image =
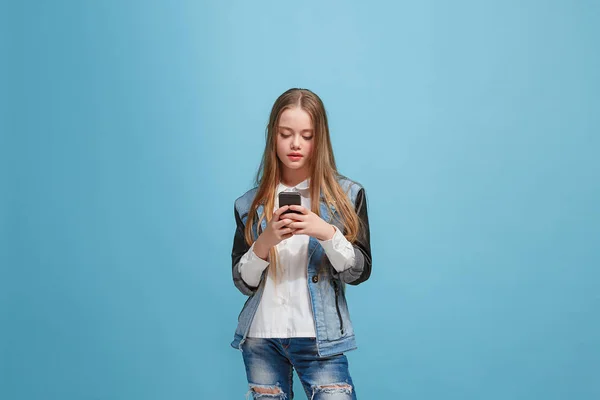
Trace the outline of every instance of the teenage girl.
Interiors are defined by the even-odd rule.
[[[325,108],[320,98],[310,90],[294,88],[285,92],[274,103],[267,128],[266,145],[256,181],[257,187],[247,192],[235,201],[236,230],[232,250],[232,273],[235,286],[248,297],[240,314],[232,346],[242,351],[249,387],[254,399],[293,399],[292,374],[295,368],[309,400],[338,399],[356,399],[356,391],[349,373],[348,362],[345,352],[356,349],[356,342],[345,296],[346,284],[357,285],[369,279],[372,265],[366,195],[362,186],[338,173],[331,144]],[[301,205],[279,206],[279,193],[285,191],[300,192]]]

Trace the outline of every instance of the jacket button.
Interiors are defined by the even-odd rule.
[[[319,282],[318,281],[318,275],[315,275],[312,277],[312,281],[315,283]]]

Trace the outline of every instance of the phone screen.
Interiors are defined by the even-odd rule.
[[[280,192],[279,195],[279,207],[282,207],[286,205],[301,205],[301,197],[299,192]],[[296,213],[300,213],[299,211],[289,210],[283,213],[282,214],[282,215],[287,213],[290,212]]]

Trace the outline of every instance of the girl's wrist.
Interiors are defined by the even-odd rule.
[[[268,256],[269,248],[269,247],[264,244],[264,239],[261,234],[257,239],[254,244],[254,253],[260,258],[264,260],[266,260]]]
[[[326,223],[326,229],[324,229],[324,231],[321,237],[322,238],[318,238],[319,240],[324,241],[331,240],[335,234],[336,229],[334,226],[334,225]]]

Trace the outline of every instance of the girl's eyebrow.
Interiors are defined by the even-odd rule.
[[[286,129],[292,131],[293,131],[293,129],[289,127],[283,126],[280,125],[279,128],[282,129]],[[305,129],[300,132],[313,132],[313,129]]]

